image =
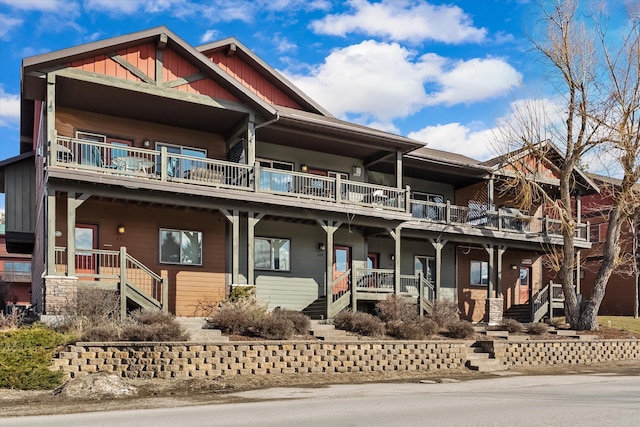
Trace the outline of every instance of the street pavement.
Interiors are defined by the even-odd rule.
[[[625,376],[609,374],[542,376],[512,376],[452,383],[398,383],[339,385],[320,388],[279,388],[241,392],[230,395],[237,403],[213,404],[172,408],[85,413],[80,414],[7,418],[0,420],[0,427],[25,426],[69,427],[74,426],[115,426],[119,427],[164,426],[256,426],[459,426],[640,426],[640,376]]]

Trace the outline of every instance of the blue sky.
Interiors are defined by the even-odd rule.
[[[510,105],[532,96],[545,99],[544,76],[525,35],[534,29],[536,21],[536,2],[525,0],[353,0],[347,1],[307,0],[0,0],[0,156],[1,160],[18,154],[20,70],[21,58],[163,25],[191,44],[198,45],[233,35],[336,116],[428,142],[430,147],[457,152],[482,160],[495,155],[491,140],[497,121],[508,115]],[[609,7],[619,7],[624,0],[612,0]]]

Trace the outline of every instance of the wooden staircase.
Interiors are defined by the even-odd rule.
[[[528,304],[516,304],[518,305],[513,305],[506,310],[503,315],[503,318],[508,318],[516,320],[521,323],[527,323],[531,322],[531,306]]]

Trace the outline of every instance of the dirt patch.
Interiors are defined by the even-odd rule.
[[[220,377],[209,379],[173,380],[150,379],[122,379],[123,384],[138,391],[136,395],[107,396],[103,394],[87,395],[83,397],[71,396],[60,391],[30,391],[0,390],[0,417],[30,415],[38,415],[169,407],[239,402],[244,400],[230,394],[234,392],[275,387],[323,387],[333,384],[357,384],[377,382],[418,382],[422,380],[446,381],[446,379],[465,380],[488,378],[495,376],[489,373],[480,373],[463,369],[437,372],[395,372],[363,374],[359,373],[278,375]],[[624,361],[599,364],[595,366],[547,366],[510,368],[505,374],[549,375],[575,373],[605,373],[632,375],[640,375],[640,368],[637,361]],[[85,379],[71,381],[68,387],[78,387],[74,382],[87,381]]]

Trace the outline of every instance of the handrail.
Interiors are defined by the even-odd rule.
[[[386,269],[358,269],[356,272],[356,288],[359,290],[373,292],[392,292],[394,289],[394,270]]]
[[[332,297],[333,302],[337,301],[337,300],[351,289],[351,282],[350,278],[351,274],[351,269],[349,269],[343,273],[331,282],[329,289],[329,293]]]

